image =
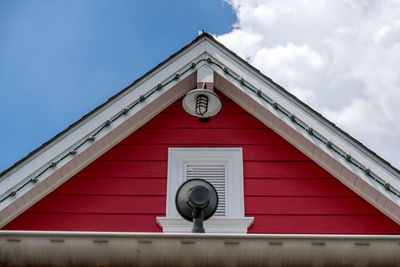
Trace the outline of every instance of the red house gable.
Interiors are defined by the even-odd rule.
[[[1,229],[6,230],[84,231],[133,232],[161,232],[161,228],[157,223],[157,217],[165,216],[166,210],[168,147],[239,147],[243,148],[244,194],[245,216],[255,218],[247,233],[282,234],[400,234],[400,226],[387,217],[344,185],[330,174],[277,134],[220,92],[217,92],[223,103],[222,111],[208,122],[204,123],[182,111],[181,98],[170,106],[44,198]]]
[[[198,148],[233,151],[239,155],[231,165],[240,165],[234,174],[230,168],[230,175],[240,175],[227,188],[236,188],[227,192],[226,215],[217,219],[218,228],[229,224],[236,232],[245,233],[372,234],[400,234],[400,172],[378,156],[223,46],[207,34],[203,34],[188,45],[44,145],[0,175],[0,228],[8,230],[103,231],[120,232],[170,232],[182,220],[173,214],[170,196],[177,191],[170,183],[172,148]],[[204,83],[212,84],[222,101],[222,111],[205,124],[182,110],[182,96]]]

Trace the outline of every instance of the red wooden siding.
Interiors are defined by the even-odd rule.
[[[220,94],[223,104],[222,111],[207,123],[202,123],[197,119],[186,114],[181,107],[181,100],[175,103],[53,192],[2,229],[36,230],[122,231],[143,232],[156,232],[162,230],[156,223],[156,216],[165,216],[166,196],[168,147],[242,147],[244,160],[244,183],[246,216],[253,216],[255,220],[248,233],[298,233],[343,234],[400,234],[400,227],[350,190],[283,139],[237,105]]]

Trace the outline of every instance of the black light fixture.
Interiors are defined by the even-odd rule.
[[[182,217],[189,221],[193,221],[192,233],[204,233],[203,221],[211,217],[215,212],[217,208],[218,204],[218,195],[216,189],[208,182],[202,179],[191,179],[182,184],[179,188],[177,192],[175,201],[177,210]]]
[[[187,93],[183,99],[182,104],[183,109],[189,114],[193,116],[198,117],[202,122],[206,122],[211,117],[216,115],[222,108],[222,104],[217,94],[210,90],[206,89],[206,83],[203,83],[203,88],[198,88],[191,91]]]

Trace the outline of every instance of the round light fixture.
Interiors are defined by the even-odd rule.
[[[216,115],[222,108],[222,104],[217,94],[210,90],[197,88],[191,91],[186,94],[182,101],[182,106],[185,111],[189,114],[196,117],[201,118],[209,118]]]
[[[210,183],[205,180],[201,179],[192,179],[185,182],[181,185],[177,191],[175,201],[176,207],[180,215],[185,219],[189,221],[193,222],[192,232],[197,233],[204,233],[205,231],[203,226],[203,222],[212,216],[215,212],[217,208],[218,204],[218,195],[216,189]]]

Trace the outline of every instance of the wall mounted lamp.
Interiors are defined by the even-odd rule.
[[[205,231],[203,226],[203,222],[212,216],[215,212],[217,208],[219,200],[217,192],[215,188],[212,184],[205,180],[201,179],[190,179],[185,182],[181,185],[177,191],[175,201],[176,206],[177,210],[182,217],[187,220],[193,222],[192,233],[204,233]]]

